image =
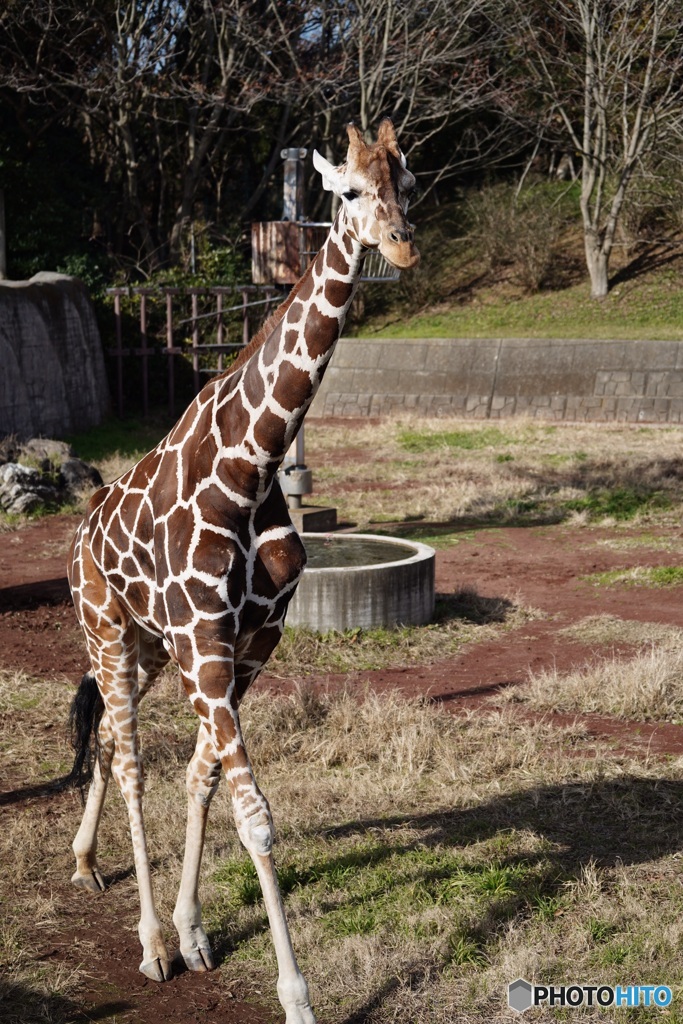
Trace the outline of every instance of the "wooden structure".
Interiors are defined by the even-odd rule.
[[[294,285],[323,244],[331,226],[331,222],[285,221],[270,221],[252,223],[252,282],[259,285]],[[399,280],[400,270],[390,266],[379,252],[371,252],[366,256],[361,281],[392,282]]]

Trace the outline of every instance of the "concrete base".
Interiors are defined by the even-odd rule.
[[[310,532],[328,532],[337,528],[337,508],[316,506],[303,506],[298,509],[289,509],[291,520],[299,533]]]
[[[380,626],[417,625],[429,622],[433,616],[435,599],[435,551],[427,545],[386,536],[341,533],[335,535],[335,540],[352,544],[359,540],[396,546],[396,560],[391,562],[312,568],[306,568],[290,603],[286,623],[291,626],[304,626],[324,633],[330,630],[341,631],[352,628],[374,628]],[[302,538],[306,547],[306,534]]]

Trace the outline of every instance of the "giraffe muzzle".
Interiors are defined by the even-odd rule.
[[[420,258],[420,254],[414,243],[414,236],[413,225],[402,219],[398,219],[389,222],[383,231],[379,247],[381,253],[390,264],[399,269],[409,269],[417,265]]]
[[[402,234],[409,234],[410,238],[400,238],[396,240],[392,237],[393,233],[399,236],[399,232],[390,232],[381,242],[379,248],[382,255],[391,265],[399,269],[409,269],[415,267],[420,259],[420,254],[412,239],[412,232],[402,232]]]

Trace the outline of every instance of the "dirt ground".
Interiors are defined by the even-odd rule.
[[[474,587],[482,597],[507,598],[543,614],[493,640],[471,644],[456,655],[416,669],[396,669],[358,674],[357,682],[380,690],[397,689],[409,696],[425,695],[457,712],[474,709],[498,691],[524,682],[530,672],[555,667],[561,672],[606,654],[564,637],[559,631],[587,616],[606,613],[626,619],[659,622],[683,627],[683,605],[674,589],[647,590],[645,599],[635,597],[632,588],[598,588],[581,577],[615,568],[677,564],[676,553],[639,547],[616,551],[600,543],[611,535],[608,528],[550,526],[469,530],[457,544],[436,553],[436,591],[445,595],[463,587]],[[149,1024],[202,1021],[206,1024],[263,1024],[274,1019],[266,1011],[242,1001],[239,978],[228,995],[216,976],[181,973],[161,989],[130,968],[137,963],[138,947],[136,932],[123,927],[121,902],[115,909],[106,894],[96,897],[98,914],[91,914],[84,895],[75,891],[64,901],[69,909],[58,934],[46,935],[39,957],[73,961],[72,936],[98,950],[80,1006],[65,1006],[69,1020],[117,1019],[117,1014]],[[0,662],[3,668],[21,669],[32,675],[62,674],[75,685],[86,667],[84,647],[71,605],[65,573],[66,552],[78,518],[57,515],[0,536]],[[683,754],[683,725],[630,723],[599,716],[550,715],[559,725],[579,718],[597,743],[650,755]],[[0,779],[0,813],[51,813],[64,794],[45,795],[25,787],[25,779]],[[348,676],[325,675],[310,680],[323,689],[349,683]],[[265,673],[257,685],[284,690],[288,684]],[[634,651],[623,645],[614,654],[628,656]],[[680,532],[670,531],[672,539],[680,540]]]

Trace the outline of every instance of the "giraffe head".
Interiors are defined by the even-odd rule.
[[[376,143],[367,146],[359,129],[353,123],[347,126],[349,144],[346,161],[338,167],[333,166],[315,150],[313,154],[314,167],[322,174],[324,187],[339,196],[344,206],[349,230],[363,246],[380,251],[390,264],[401,269],[414,267],[421,257],[414,243],[413,227],[406,218],[410,197],[415,187],[415,177],[407,170],[405,157],[399,147],[392,122],[386,117],[380,124]]]

